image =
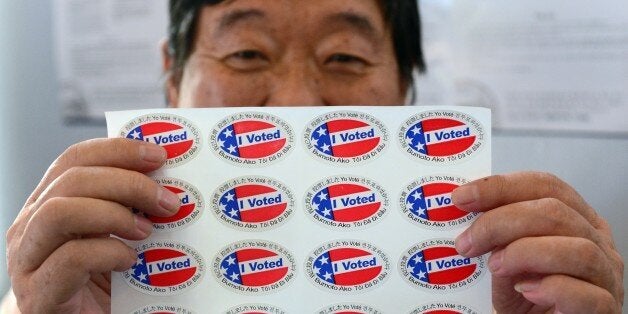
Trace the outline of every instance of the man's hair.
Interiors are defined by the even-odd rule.
[[[411,88],[413,81],[413,69],[424,72],[425,68],[421,44],[421,28],[417,0],[378,0],[386,23],[391,32],[398,66],[400,79]],[[199,12],[203,6],[218,4],[226,0],[170,0],[169,8],[170,14],[169,39],[169,53],[174,60],[171,73],[178,82],[184,66],[192,52],[198,19]]]

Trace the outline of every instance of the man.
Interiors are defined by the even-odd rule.
[[[412,85],[412,69],[422,67],[418,35],[415,0],[392,1],[374,0],[239,0],[215,1],[172,0],[170,49],[164,48],[164,66],[168,74],[166,86],[167,99],[172,107],[331,105],[392,105],[404,103]],[[145,239],[151,231],[151,222],[128,211],[131,206],[156,216],[170,216],[179,208],[178,199],[143,174],[159,168],[165,160],[165,150],[147,143],[122,139],[101,139],[79,143],[70,148],[55,161],[29,199],[7,234],[8,266],[18,306],[24,313],[68,313],[109,311],[109,271],[123,271],[135,263],[136,255],[133,250],[108,234],[131,240]],[[466,257],[492,252],[488,266],[493,274],[493,300],[496,310],[501,313],[555,312],[572,313],[620,313],[623,300],[623,262],[615,249],[607,223],[569,186],[552,175],[537,173],[518,173],[485,178],[459,188],[453,194],[454,203],[463,210],[485,212],[456,241],[457,250]]]

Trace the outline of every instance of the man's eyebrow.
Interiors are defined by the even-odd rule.
[[[326,22],[330,24],[345,24],[369,37],[376,37],[378,32],[376,28],[369,17],[358,13],[350,12],[342,12],[333,14],[325,18]]]
[[[266,17],[265,13],[259,10],[255,9],[248,9],[244,10],[235,10],[228,13],[221,17],[217,31],[220,32],[233,27],[235,25],[240,22],[245,21],[252,19],[262,19]]]

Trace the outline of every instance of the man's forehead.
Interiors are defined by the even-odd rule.
[[[384,28],[381,8],[377,0],[315,0],[229,0],[216,5],[206,6],[203,10],[213,25],[214,30],[223,31],[242,22],[259,22],[269,24],[278,24],[284,21],[297,21],[297,25],[291,25],[299,28],[298,21],[304,22],[309,19],[316,19],[321,25],[338,24],[344,24],[364,33],[373,33]]]

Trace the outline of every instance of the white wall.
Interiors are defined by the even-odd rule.
[[[0,107],[0,122],[5,141],[0,159],[0,201],[1,206],[0,229],[5,230],[49,164],[70,144],[83,139],[105,136],[105,127],[63,126],[58,110],[52,50],[51,1],[24,0],[16,1],[1,0],[0,5]],[[493,142],[495,172],[506,172],[531,169],[554,172],[572,184],[596,208],[612,223],[616,240],[624,258],[628,257],[628,229],[624,225],[628,220],[628,138],[609,138],[604,136],[497,134]],[[6,290],[7,282],[4,266],[4,259],[0,259],[0,291]]]

